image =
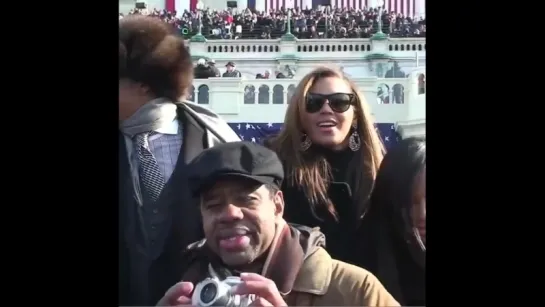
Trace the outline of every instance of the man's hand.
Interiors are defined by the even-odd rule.
[[[165,294],[157,304],[157,306],[190,306],[192,302],[191,299],[191,292],[193,291],[194,285],[190,282],[179,282],[167,290]]]
[[[252,273],[243,273],[239,276],[243,282],[237,286],[235,293],[241,295],[248,295],[252,294],[257,296],[256,300],[252,302],[251,306],[271,306],[278,307],[287,305],[281,296],[274,282],[258,274]]]

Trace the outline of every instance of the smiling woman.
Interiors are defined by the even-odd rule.
[[[353,243],[356,238],[355,233],[368,207],[368,202],[376,173],[383,155],[383,146],[376,130],[366,102],[354,84],[339,70],[324,67],[316,69],[305,76],[297,86],[289,104],[280,134],[266,143],[275,150],[284,164],[286,180],[282,188],[286,205],[284,216],[288,222],[320,228],[328,240],[326,248],[333,258],[356,264],[363,265],[355,256]]]

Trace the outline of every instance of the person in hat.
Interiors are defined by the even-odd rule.
[[[214,77],[220,77],[221,75],[220,71],[219,70],[215,65],[215,63],[216,63],[214,59],[209,59],[208,62],[208,64],[211,69],[214,73]]]
[[[364,269],[331,258],[324,248],[325,238],[319,229],[287,224],[283,218],[284,204],[283,194],[280,190],[284,176],[283,166],[275,152],[258,144],[249,142],[233,142],[219,145],[204,151],[188,165],[189,188],[199,201],[205,238],[190,245],[179,260],[186,267],[180,274],[182,281],[172,286],[159,302],[158,306],[190,305],[192,292],[196,284],[209,277],[225,278],[229,276],[239,276],[243,282],[233,291],[240,295],[254,294],[258,299],[252,306],[399,306],[398,302],[391,296],[375,276]]]
[[[226,64],[226,71],[227,72],[223,73],[222,77],[235,77],[240,78],[241,76],[241,72],[235,69],[236,66],[234,62],[230,61]]]

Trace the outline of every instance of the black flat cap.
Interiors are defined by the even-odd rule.
[[[263,184],[272,184],[280,187],[284,176],[284,172],[282,164],[275,152],[265,147],[255,143],[241,141],[237,142],[224,143],[205,150],[192,161],[188,166],[188,179],[190,188],[193,195],[198,195],[205,189],[213,185],[220,177],[227,176],[236,176],[250,179]]]

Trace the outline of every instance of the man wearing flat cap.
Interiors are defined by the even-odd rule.
[[[234,77],[241,78],[241,72],[235,69],[236,66],[234,62],[230,61],[226,64],[226,71],[227,72],[223,73],[222,77]]]
[[[276,153],[258,144],[247,142],[232,142],[218,145],[204,151],[193,160],[188,167],[190,189],[198,199],[202,217],[205,239],[191,244],[179,260],[187,264],[185,271],[181,273],[181,281],[169,289],[158,305],[162,306],[191,305],[191,295],[196,284],[209,277],[225,278],[229,276],[239,276],[243,282],[232,291],[241,295],[255,295],[256,299],[252,306],[400,306],[372,274],[361,268],[332,259],[324,249],[325,237],[319,230],[297,225],[289,225],[283,219],[284,200],[280,188],[284,174],[283,167]]]

